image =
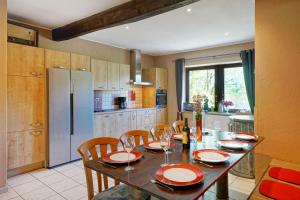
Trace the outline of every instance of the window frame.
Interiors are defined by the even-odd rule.
[[[191,71],[206,70],[214,69],[215,73],[215,111],[219,110],[218,109],[218,103],[223,100],[224,96],[224,88],[225,84],[224,79],[224,70],[225,68],[229,68],[242,67],[242,62],[239,62],[237,63],[220,64],[214,65],[203,66],[193,67],[187,67],[186,70],[186,82],[185,86],[186,92],[186,97],[185,101],[188,102],[189,102],[190,97],[189,96],[189,75]]]

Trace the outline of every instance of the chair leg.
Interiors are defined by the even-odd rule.
[[[115,184],[115,185],[119,185],[120,183],[120,181],[116,180],[114,180]]]
[[[108,189],[108,177],[105,175],[103,175],[104,184],[104,188],[107,189]]]

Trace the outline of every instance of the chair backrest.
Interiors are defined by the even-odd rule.
[[[110,146],[111,152],[119,151],[118,150],[118,148],[119,140],[115,138],[105,137],[101,137],[99,138],[95,138],[87,141],[81,144],[77,149],[77,150],[81,156],[84,165],[84,169],[86,177],[88,195],[88,199],[91,200],[94,196],[94,188],[93,183],[92,170],[86,167],[86,162],[90,160],[95,160],[107,154],[108,146]],[[102,175],[99,173],[97,173],[98,185],[98,192],[102,192]],[[108,189],[108,177],[103,175],[104,185],[104,189]],[[118,184],[118,181],[114,183]],[[99,149],[100,151],[100,156],[99,153]]]
[[[184,126],[184,121],[180,120],[181,121],[175,121],[172,126],[176,132],[182,132],[182,130]]]
[[[126,132],[123,134],[122,134],[120,138],[121,143],[122,141],[121,137],[122,138],[123,137],[129,136],[133,136],[134,138],[135,146],[137,146],[141,145],[141,139],[142,137],[143,144],[148,143],[149,132],[144,130],[133,130]]]
[[[161,139],[161,137],[164,132],[165,128],[169,128],[171,127],[167,124],[157,124],[155,127],[151,128],[150,132],[153,139],[153,140],[157,140],[156,141]]]

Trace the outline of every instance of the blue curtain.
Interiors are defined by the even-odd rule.
[[[240,52],[240,56],[241,56],[244,74],[244,77],[247,94],[248,99],[250,107],[252,114],[254,113],[255,99],[255,50],[253,49],[249,49],[251,50],[245,50]]]
[[[185,59],[180,58],[182,59],[177,59],[175,62],[175,68],[176,86],[177,103],[178,109],[177,120],[182,120],[182,105],[183,87],[183,75],[184,71]]]

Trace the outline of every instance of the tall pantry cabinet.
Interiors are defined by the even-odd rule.
[[[31,164],[42,163],[45,159],[45,133],[46,127],[45,112],[46,108],[45,101],[45,89],[46,73],[44,63],[44,49],[40,48],[32,47],[10,43],[8,43],[8,102],[7,118],[8,128],[8,170],[10,170]]]

